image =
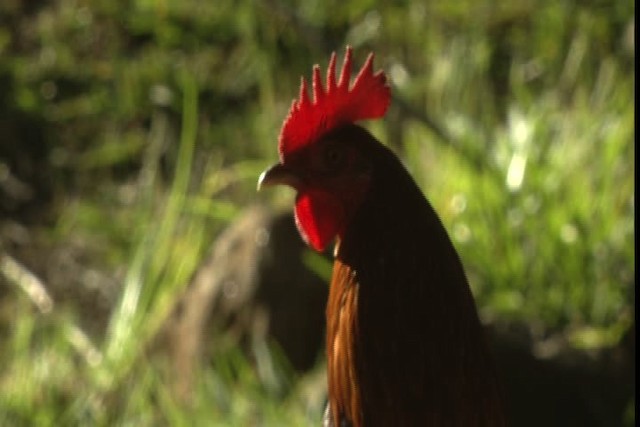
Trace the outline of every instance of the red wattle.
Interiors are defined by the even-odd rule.
[[[344,218],[344,211],[341,205],[335,197],[324,191],[312,190],[308,190],[303,193],[298,195],[295,205],[295,215],[297,227],[303,239],[314,249],[318,251],[323,251],[335,238],[339,232],[343,224]]]

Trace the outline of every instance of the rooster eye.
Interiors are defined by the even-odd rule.
[[[324,166],[330,171],[334,171],[342,167],[344,163],[345,158],[343,150],[338,147],[334,146],[330,146],[325,149],[323,154]]]

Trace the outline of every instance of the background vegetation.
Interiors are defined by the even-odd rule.
[[[372,49],[391,79],[395,99],[387,118],[369,127],[399,153],[442,217],[463,257],[485,321],[526,323],[535,337],[562,336],[573,347],[590,351],[617,345],[634,323],[634,2],[630,0],[547,0],[428,2],[395,1],[165,0],[65,0],[49,1],[4,0],[0,5],[0,425],[309,425],[319,422],[319,409],[306,403],[294,381],[291,392],[275,394],[263,385],[239,352],[219,353],[201,373],[190,407],[172,397],[164,355],[146,351],[218,232],[259,196],[282,206],[290,204],[291,192],[255,195],[258,172],[276,159],[276,137],[302,75],[309,75],[313,63],[325,66],[331,51],[353,45],[358,65]],[[82,294],[99,295],[110,311],[87,305]],[[49,289],[44,278],[61,277],[59,289]],[[626,419],[633,424],[632,402]]]

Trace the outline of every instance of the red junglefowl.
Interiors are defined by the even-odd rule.
[[[335,259],[326,311],[328,375],[328,404],[324,419],[324,426],[504,426],[498,382],[475,306],[460,259],[436,213],[396,156],[355,121],[383,117],[391,100],[384,72],[373,73],[373,53],[369,57],[351,86],[352,49],[347,47],[340,78],[336,84],[336,54],[332,54],[328,68],[326,90],[322,85],[319,66],[313,68],[313,101],[308,97],[306,80],[302,78],[299,99],[294,101],[279,138],[279,163],[261,174],[257,188],[284,183],[296,189],[295,214],[297,226],[304,240],[313,248],[320,251],[335,240]]]

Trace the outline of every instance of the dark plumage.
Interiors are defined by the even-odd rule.
[[[368,192],[339,240],[327,309],[327,341],[329,392],[332,409],[356,425],[397,425],[498,426],[503,424],[498,386],[483,332],[459,257],[437,215],[395,155],[360,127],[353,125],[339,130],[327,137],[354,146],[371,164],[371,181]]]

